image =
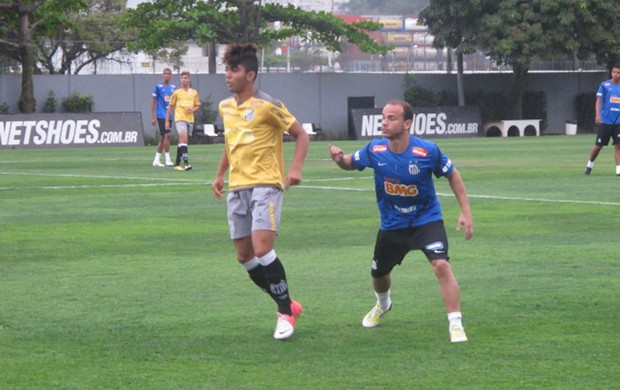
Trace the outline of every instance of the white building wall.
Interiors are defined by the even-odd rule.
[[[265,0],[265,3],[271,3],[280,4],[284,6],[290,4],[308,11],[322,11],[338,13],[338,9],[341,5],[350,1],[351,0]]]

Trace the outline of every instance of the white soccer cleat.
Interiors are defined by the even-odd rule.
[[[295,321],[295,317],[285,314],[277,313],[277,319],[276,328],[274,334],[274,339],[281,340],[285,340],[292,336],[294,332]]]
[[[162,167],[166,166],[159,161],[155,160],[155,162],[154,160],[152,164],[153,166],[154,167]]]
[[[165,166],[168,167],[174,166],[174,164],[171,160],[167,160],[165,163]]]
[[[274,333],[274,338],[278,340],[285,340],[289,338],[294,333],[294,329],[296,321],[303,311],[303,306],[298,302],[294,300],[291,300],[290,308],[291,308],[292,315],[282,314],[284,313],[277,313],[277,320],[276,329]]]
[[[450,339],[452,343],[464,342],[468,340],[466,334],[462,325],[455,324],[450,326],[449,331],[450,335]]]
[[[382,317],[392,309],[392,305],[386,310],[381,309],[378,302],[366,315],[363,319],[362,324],[364,328],[370,328],[378,326]]]

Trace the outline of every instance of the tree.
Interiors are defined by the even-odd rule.
[[[502,0],[497,4],[497,8],[488,7],[487,14],[481,19],[480,44],[497,62],[513,66],[514,81],[511,93],[511,117],[521,118],[522,99],[527,73],[533,58],[547,59],[570,56],[585,59],[595,55],[598,61],[609,66],[618,58],[618,49],[620,38],[617,33],[620,28],[620,22],[617,16],[620,12],[620,3],[616,1],[554,0]]]
[[[71,24],[66,17],[66,13],[84,8],[84,3],[79,0],[14,0],[9,3],[0,3],[0,50],[8,56],[16,60],[21,64],[22,76],[21,92],[18,104],[19,110],[24,113],[33,113],[36,109],[36,101],[34,97],[34,89],[33,78],[37,54],[36,43],[39,38],[48,34],[59,26]]]
[[[614,64],[620,61],[620,23],[620,2],[614,1],[596,1],[572,0],[574,13],[565,13],[561,21],[564,28],[558,28],[555,33],[565,35],[564,39],[571,43],[567,48],[576,58],[583,59],[590,58],[593,54],[599,63],[605,65],[610,71]],[[548,6],[555,6],[551,2]]]
[[[454,50],[457,55],[457,93],[459,106],[465,105],[465,101],[463,83],[463,55],[476,52],[477,23],[480,16],[480,10],[484,7],[483,0],[463,0],[459,1],[449,0],[430,0],[430,5],[420,12],[418,23],[428,26],[429,32],[434,36],[433,46],[437,48],[442,48],[447,47]]]
[[[130,39],[129,31],[119,24],[126,11],[125,0],[87,0],[89,6],[80,12],[68,14],[68,18],[71,22],[71,26],[62,25],[58,26],[54,34],[38,42],[39,52],[38,63],[51,74],[57,73],[63,74],[72,72],[77,75],[85,66],[92,64],[96,65],[99,60],[107,58],[111,54],[122,50]]]
[[[585,59],[594,54],[599,61],[609,65],[616,59],[620,42],[617,32],[620,28],[620,22],[617,17],[620,12],[620,3],[615,1],[557,0],[455,0],[451,1],[439,0],[431,0],[430,8],[422,12],[427,24],[437,40],[436,45],[446,45],[464,53],[474,47],[483,51],[499,64],[505,64],[512,67],[514,77],[510,93],[509,111],[505,114],[509,118],[522,118],[522,101],[527,75],[533,59],[550,59],[568,56]]]
[[[368,36],[367,31],[378,30],[382,25],[369,21],[363,21],[347,24],[341,19],[329,13],[305,11],[290,5],[286,7],[276,4],[264,4],[250,0],[225,1],[221,0],[200,1],[194,0],[156,0],[152,3],[143,3],[130,13],[125,22],[137,30],[137,40],[131,44],[131,49],[151,51],[166,47],[175,42],[192,39],[201,44],[214,43],[253,43],[265,48],[271,42],[295,36],[301,36],[308,40],[322,42],[328,49],[341,52],[343,48],[341,40],[345,38],[351,43],[358,45],[362,51],[385,54],[389,48],[378,44]],[[274,22],[280,22],[280,28],[276,29],[268,26]],[[215,66],[210,66],[209,73],[215,73]],[[214,55],[209,59],[215,61]]]

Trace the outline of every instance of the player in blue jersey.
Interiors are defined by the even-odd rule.
[[[595,122],[599,125],[595,144],[591,150],[590,157],[585,170],[584,175],[590,175],[591,171],[594,166],[594,162],[602,148],[608,144],[611,138],[615,149],[616,176],[620,176],[620,63],[613,66],[611,73],[611,79],[605,81],[601,83],[596,94],[595,117]]]
[[[386,103],[382,113],[382,139],[375,139],[353,154],[346,154],[338,147],[330,145],[330,157],[341,168],[345,170],[372,168],[374,172],[376,197],[381,217],[380,228],[376,240],[371,270],[373,285],[377,301],[375,305],[362,321],[363,326],[369,328],[379,325],[380,319],[392,308],[391,293],[391,270],[400,264],[409,251],[418,249],[422,251],[429,261],[439,282],[440,290],[448,315],[450,338],[452,342],[468,341],[463,327],[460,305],[460,289],[450,266],[448,252],[448,241],[439,201],[434,188],[433,175],[447,178],[461,209],[457,224],[457,230],[464,228],[466,240],[473,236],[473,222],[465,186],[458,171],[447,156],[443,154],[436,144],[413,136],[409,134],[413,119],[413,109],[409,103],[398,99]]]
[[[165,119],[171,96],[176,88],[174,84],[170,83],[171,75],[171,71],[168,67],[163,70],[163,81],[155,85],[152,91],[151,112],[151,121],[152,125],[158,125],[160,136],[155,157],[152,164],[155,167],[164,167],[160,160],[162,153],[165,153],[165,166],[174,166],[169,153],[171,134],[171,129],[165,127]]]

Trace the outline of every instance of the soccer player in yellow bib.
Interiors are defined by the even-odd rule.
[[[294,332],[296,320],[302,311],[302,304],[290,298],[284,266],[274,250],[275,240],[280,224],[283,196],[283,191],[289,187],[300,183],[302,178],[301,170],[309,145],[309,137],[301,125],[282,103],[254,87],[258,71],[257,48],[250,44],[231,44],[226,50],[223,61],[226,66],[225,78],[228,89],[236,95],[220,102],[219,111],[223,121],[225,138],[224,150],[212,186],[215,197],[221,200],[224,196],[224,175],[229,170],[227,202],[230,235],[236,250],[237,258],[256,285],[268,294],[278,305],[274,338],[280,340],[288,339]],[[288,132],[296,141],[293,159],[286,174],[284,173],[283,150],[283,132]]]
[[[190,88],[191,77],[189,71],[183,71],[180,76],[181,84],[181,88],[174,91],[171,97],[169,106],[166,115],[166,120],[165,124],[166,128],[170,128],[170,115],[174,109],[174,124],[179,136],[176,161],[175,166],[175,170],[191,170],[192,166],[189,163],[188,145],[189,135],[192,131],[194,123],[194,114],[200,107],[200,101],[198,92],[194,89]],[[183,162],[183,167],[181,164],[181,159]]]

